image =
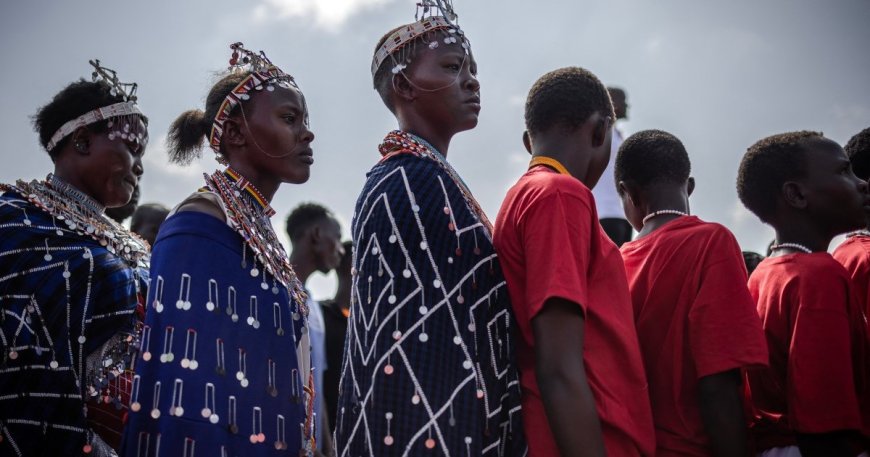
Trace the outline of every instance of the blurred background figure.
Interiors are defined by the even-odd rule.
[[[132,215],[131,225],[130,230],[143,238],[152,246],[157,236],[160,227],[169,213],[169,209],[163,205],[156,203],[148,203],[138,206],[135,210]]]
[[[751,275],[752,273],[765,257],[758,253],[750,251],[743,251],[742,253],[748,275]]]
[[[305,285],[313,273],[318,271],[325,274],[338,267],[344,254],[341,242],[341,227],[334,215],[323,206],[315,203],[303,203],[295,208],[286,219],[286,231],[292,245],[290,260],[301,283]],[[324,319],[318,302],[314,300],[310,291],[306,286],[309,314],[308,319],[315,384],[315,392],[323,392],[324,372],[328,368]],[[324,407],[324,396],[317,394],[315,398],[316,435],[317,451],[326,456],[332,455],[333,451],[328,415]]]
[[[342,359],[350,309],[352,279],[351,274],[351,269],[353,254],[353,243],[349,240],[342,244],[344,252],[341,261],[336,269],[338,285],[334,298],[322,301],[321,306],[325,328],[327,367],[324,373],[323,391],[322,395],[328,412],[330,432],[336,428],[336,411],[338,398]]]
[[[610,158],[607,166],[597,184],[592,190],[594,197],[601,225],[609,237],[618,247],[632,239],[632,228],[629,222],[625,219],[622,204],[616,189],[613,166],[617,152],[625,137],[614,123]],[[627,119],[627,113],[628,105],[626,101],[626,94],[623,89],[615,87],[607,87],[612,101],[617,121]]]

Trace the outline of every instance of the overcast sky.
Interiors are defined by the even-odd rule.
[[[479,68],[483,107],[478,128],[455,137],[448,156],[493,219],[505,193],[527,166],[528,157],[521,144],[524,99],[531,84],[546,71],[575,64],[592,70],[607,84],[626,88],[631,118],[620,126],[626,134],[651,127],[666,130],[680,137],[689,151],[697,184],[691,203],[695,215],[729,226],[744,249],[763,252],[773,233],[740,205],[734,184],[739,159],[746,148],[761,137],[789,130],[816,129],[842,144],[870,123],[870,0],[737,0],[713,2],[692,0],[534,1],[453,0],[462,26],[471,40]],[[377,144],[396,123],[372,89],[369,69],[373,47],[386,30],[413,19],[413,0],[226,0],[146,1],[110,0],[54,1],[4,1],[0,15],[0,46],[4,68],[0,75],[0,85],[4,90],[0,121],[3,160],[0,181],[42,177],[53,168],[30,125],[29,116],[71,80],[91,75],[87,59],[99,58],[125,81],[138,81],[140,105],[150,119],[151,142],[146,155],[141,201],[174,205],[202,183],[201,173],[218,167],[210,152],[188,169],[168,165],[163,142],[168,125],[182,111],[201,107],[217,72],[226,69],[230,42],[243,41],[248,48],[265,50],[274,63],[295,76],[307,98],[314,135],[315,164],[308,184],[281,187],[273,205],[279,213],[272,222],[283,233],[283,217],[300,201],[319,201],[332,209],[343,222],[346,238],[356,196],[370,167],[378,160]],[[310,283],[317,299],[332,296],[334,280],[317,274]]]

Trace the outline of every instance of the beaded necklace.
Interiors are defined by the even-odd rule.
[[[41,210],[52,216],[57,221],[62,221],[68,230],[83,236],[92,238],[111,253],[120,257],[132,265],[145,266],[149,252],[147,242],[103,214],[104,207],[90,197],[53,174],[49,174],[45,181],[34,180],[29,183],[19,179],[14,185],[0,183],[0,191],[5,192],[11,191],[19,194]],[[31,226],[32,222],[25,213],[24,225]],[[64,233],[60,228],[55,227],[59,236]]]
[[[682,216],[688,216],[688,213],[676,210],[664,209],[666,210],[659,210],[651,213],[646,216],[642,219],[642,224],[645,225],[647,221],[661,215],[669,214],[673,215]]]
[[[808,254],[812,254],[813,252],[811,249],[801,244],[795,243],[779,243],[774,245],[770,246],[770,251],[785,249],[792,249],[796,250],[801,251]]]
[[[262,289],[268,289],[265,273],[270,273],[277,282],[286,287],[304,315],[308,316],[307,296],[285,252],[272,227],[269,217],[274,211],[252,184],[235,171],[229,168],[224,172],[217,171],[211,175],[204,174],[207,189],[217,194],[225,205],[231,224],[243,239],[245,244],[255,253],[255,258],[250,273],[252,277],[263,276]],[[247,267],[243,249],[242,269]],[[277,285],[273,283],[272,293],[278,294]],[[257,261],[264,267],[262,273],[257,267]],[[251,198],[241,198],[246,194]]]
[[[434,161],[441,169],[445,171],[459,189],[467,206],[477,217],[483,226],[486,237],[491,240],[492,236],[492,224],[466,184],[455,170],[446,160],[442,154],[433,146],[423,139],[411,133],[398,130],[394,130],[387,135],[379,147],[382,157],[381,162],[399,154],[408,153]]]
[[[870,232],[866,229],[861,229],[863,230],[859,230],[851,232],[846,235],[847,238],[849,238],[857,236],[861,236],[870,237]]]

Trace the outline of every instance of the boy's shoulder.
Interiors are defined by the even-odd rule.
[[[589,188],[584,185],[581,181],[571,176],[539,168],[534,168],[524,174],[512,188],[510,192],[518,196],[524,195],[535,200],[540,200],[547,199],[554,196],[567,196],[576,198],[585,201],[591,202],[594,198]]]
[[[797,281],[803,286],[820,287],[826,287],[836,284],[848,284],[850,280],[848,272],[831,254],[823,252],[808,254],[799,253],[767,258],[760,263],[750,279],[758,279],[768,277],[778,277],[786,282]]]

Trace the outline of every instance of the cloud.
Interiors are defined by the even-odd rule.
[[[293,18],[312,18],[315,26],[332,31],[339,29],[348,19],[359,12],[392,2],[394,0],[264,0],[254,10],[254,20],[260,22]]]

